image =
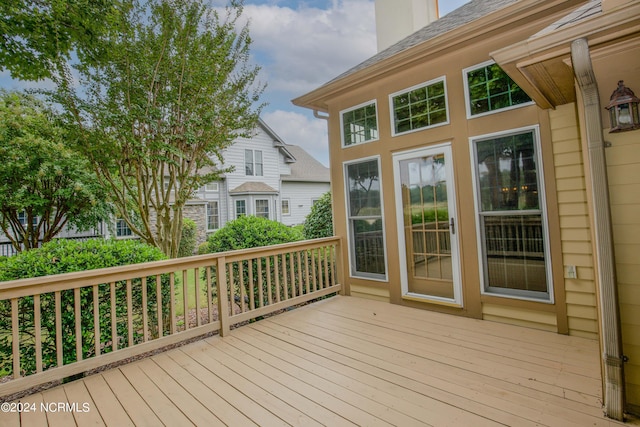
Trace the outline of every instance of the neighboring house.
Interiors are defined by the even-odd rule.
[[[623,408],[636,413],[640,411],[640,331],[637,313],[640,308],[640,172],[640,130],[609,134],[610,120],[605,109],[619,80],[640,92],[640,1],[474,0],[406,37],[319,88],[294,100],[294,104],[328,114],[335,235],[346,237],[347,249],[342,252],[345,283],[349,294],[413,307],[530,327],[600,340],[603,350],[604,403],[608,415],[621,419]],[[614,107],[623,122],[639,117],[637,110]]]
[[[193,219],[197,225],[197,244],[204,242],[209,234],[242,215],[255,215],[278,221],[290,226],[302,224],[309,213],[313,202],[330,189],[329,169],[321,164],[300,147],[286,144],[264,121],[259,120],[255,135],[251,138],[240,138],[223,153],[224,167],[234,166],[234,170],[224,175],[221,180],[210,183],[196,191],[193,198],[187,202],[184,208],[184,217]],[[112,237],[121,238],[136,238],[123,220],[116,219]],[[102,236],[111,236],[109,229],[101,225]],[[76,235],[71,231],[67,231],[59,237],[72,237]]]

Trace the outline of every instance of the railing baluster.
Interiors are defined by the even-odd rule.
[[[99,356],[101,352],[101,335],[100,324],[99,301],[99,285],[94,285],[92,288],[93,309],[93,313],[94,317],[93,319],[94,325],[94,355]]]
[[[132,291],[132,280],[128,279],[126,282],[126,287],[127,309],[127,318],[128,340],[128,347],[132,347],[134,342],[133,331],[133,314]]]
[[[185,331],[189,329],[189,310],[188,299],[189,295],[188,288],[188,272],[185,268],[182,272],[183,301],[184,311],[183,310],[184,316],[184,329]]]
[[[56,352],[57,366],[63,366],[62,328],[62,319],[61,312],[62,314],[61,299],[61,291],[54,291],[55,309],[56,336]]]
[[[157,312],[157,335],[160,339],[163,335],[163,316],[162,285],[162,278],[160,274],[156,274],[156,300],[157,308],[156,306]]]
[[[80,288],[74,288],[74,309],[75,331],[76,355],[76,360],[81,361],[83,357],[82,340],[82,335],[81,312],[81,307]]]
[[[116,286],[115,282],[110,282],[110,291],[111,325],[112,352],[118,350],[117,320],[116,303]]]
[[[36,368],[36,372],[42,372],[43,368],[42,355],[42,345],[41,322],[41,297],[39,293],[34,296],[34,324],[35,346]]]
[[[322,246],[322,250],[324,257],[324,278],[325,276],[324,284],[324,288],[329,287],[331,283],[330,282],[328,270],[328,257],[327,246]]]
[[[174,334],[177,328],[176,323],[175,297],[175,273],[170,271],[170,290],[169,294],[170,304],[170,334]]]
[[[311,249],[310,252],[311,257],[312,275],[313,291],[317,291],[317,277],[316,262],[316,258],[315,253],[317,252],[313,249]]]
[[[310,287],[309,256],[309,251],[305,249],[304,253],[304,257],[305,275],[305,279],[306,293],[310,293]]]
[[[229,304],[227,288],[227,275],[226,260],[224,256],[217,259],[216,278],[218,301],[218,314],[220,325],[220,336],[226,336],[230,330],[229,319]]]
[[[249,295],[249,306],[250,310],[254,310],[255,308],[255,299],[253,271],[253,257],[248,260],[249,289],[248,287]]]
[[[196,308],[195,307],[196,315],[196,326],[201,326],[201,322],[200,309],[201,309],[200,302],[201,299],[200,294],[199,270],[199,268],[195,267],[193,271],[194,271],[195,298],[195,302]]]
[[[12,298],[11,303],[12,334],[13,365],[13,375],[15,379],[20,378],[20,370],[21,366],[20,359],[20,353],[19,330],[19,313],[18,298]]]
[[[234,270],[234,266],[238,263],[230,262],[229,265],[228,271],[229,277],[229,290],[230,298],[229,296],[230,311],[231,309],[230,315],[233,316],[235,312],[234,308],[235,300],[235,291]]]
[[[244,273],[244,261],[237,261],[238,269],[238,283],[240,294],[240,299],[239,304],[241,313],[245,313],[245,301],[247,298],[245,282]]]
[[[259,300],[258,303],[258,307],[263,307],[264,305],[264,297],[263,284],[264,286],[263,280],[262,273],[263,275],[262,268],[262,263],[263,259],[268,259],[266,258],[259,258],[258,261],[257,269],[258,279],[258,296]]]
[[[142,294],[142,310],[143,342],[147,342],[149,340],[148,327],[148,314],[147,291],[147,277],[145,276],[141,278]]]
[[[275,255],[273,256],[274,260],[274,268],[275,290],[275,298],[276,302],[280,302],[280,285],[279,274],[278,261],[278,257],[279,256]]]
[[[206,266],[206,289],[207,295],[208,311],[208,315],[209,323],[213,323],[213,312],[212,289],[212,283],[211,266]]]
[[[286,257],[284,253],[282,253],[281,256],[282,275],[283,295],[283,300],[287,300],[289,298],[288,293],[289,295],[289,286],[287,282],[288,282],[287,266]]]
[[[297,260],[298,276],[298,293],[299,295],[303,295],[304,291],[303,290],[302,271],[301,256],[300,250],[296,252],[297,256]]]
[[[296,297],[296,288],[295,277],[294,258],[294,254],[295,253],[291,252],[288,255],[289,257],[290,289],[291,296],[292,298]]]
[[[268,299],[267,300],[269,305],[273,305],[273,298],[271,274],[272,272],[272,264],[275,268],[275,259],[273,265],[271,261],[272,257],[268,256],[267,258],[266,256],[267,278],[267,295]]]

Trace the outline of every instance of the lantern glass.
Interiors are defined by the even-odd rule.
[[[610,133],[632,130],[636,129],[640,129],[640,118],[639,109],[640,99],[635,96],[632,90],[624,86],[624,82],[619,80],[617,89],[611,94],[609,105],[605,108],[609,111],[611,127]]]

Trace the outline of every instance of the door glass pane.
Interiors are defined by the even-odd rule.
[[[447,185],[447,177],[444,152],[438,154],[399,161],[401,181],[404,223],[407,258],[408,292],[454,299],[452,258]]]

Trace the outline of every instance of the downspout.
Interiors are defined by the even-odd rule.
[[[586,135],[590,170],[591,192],[593,203],[594,227],[597,271],[599,294],[599,311],[602,352],[604,392],[604,403],[606,415],[611,418],[622,421],[624,417],[625,390],[619,308],[616,281],[611,219],[608,186],[600,103],[597,84],[591,61],[587,38],[583,38],[571,42],[571,58],[576,79],[582,95],[585,118],[584,122]]]

